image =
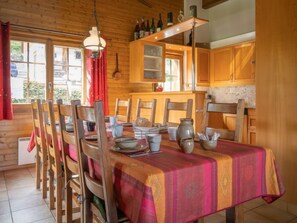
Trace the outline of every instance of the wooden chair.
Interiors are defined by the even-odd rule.
[[[46,146],[45,133],[43,123],[42,110],[41,105],[41,101],[42,100],[38,99],[36,100],[32,100],[31,103],[32,113],[33,125],[33,129],[35,138],[36,154],[36,188],[40,190],[40,185],[42,182],[42,197],[45,198],[47,197],[47,150]]]
[[[151,110],[150,117],[149,121],[154,125],[155,121],[156,107],[157,100],[155,99],[154,99],[151,101],[142,101],[140,98],[139,100],[138,98],[137,103],[136,118],[142,117],[140,115],[142,109],[146,110],[150,109]]]
[[[171,122],[169,122],[169,115],[170,111],[185,111],[186,113],[185,117],[179,117],[182,118],[192,118],[192,113],[193,101],[192,99],[188,99],[187,102],[171,102],[169,98],[168,97],[165,101],[165,105],[164,114],[163,124],[166,124],[170,126],[175,126],[179,125],[179,123]]]
[[[83,174],[83,189],[85,205],[84,206],[85,212],[84,214],[85,222],[106,222],[113,223],[128,220],[124,217],[120,219],[117,211],[114,191],[113,190],[113,180],[109,146],[108,144],[104,119],[103,106],[101,101],[96,101],[93,106],[95,107],[81,106],[74,104],[73,105],[76,111],[75,113],[74,124],[77,133],[76,135],[80,152],[79,158]],[[82,121],[95,122],[97,131],[96,132],[98,138],[97,142],[86,140]],[[90,176],[88,165],[88,157],[100,165],[101,172],[101,176],[100,180]],[[104,201],[105,208],[101,209],[93,201],[93,197],[94,195]]]
[[[62,165],[60,152],[58,142],[56,126],[54,114],[54,110],[52,101],[42,103],[42,107],[43,121],[45,133],[46,142],[48,155],[48,162],[49,184],[49,206],[52,211],[55,207],[56,202],[56,223],[62,223],[62,197],[64,181],[64,174],[62,169]]]
[[[115,115],[119,121],[122,121],[126,123],[129,123],[130,119],[131,105],[131,99],[125,100],[120,100],[118,97],[116,100],[115,111]],[[126,109],[125,114],[120,114],[120,110],[123,110],[121,109]]]
[[[73,211],[72,204],[74,200],[79,209],[81,216],[82,220],[83,207],[81,199],[82,198],[81,177],[80,175],[79,158],[77,162],[71,158],[69,154],[69,145],[75,145],[77,157],[79,155],[77,147],[76,142],[75,132],[71,131],[67,131],[66,124],[66,119],[74,119],[74,115],[73,106],[63,104],[61,99],[57,100],[59,117],[60,129],[60,133],[62,141],[62,155],[64,166],[65,188],[66,189],[65,196],[66,207],[65,208],[66,222],[72,222],[72,213],[77,211],[76,207]],[[71,102],[74,104],[80,105],[80,100]]]
[[[203,129],[205,129],[205,133],[211,135],[212,135],[214,131],[219,132],[221,136],[220,138],[234,141],[241,142],[242,141],[243,133],[243,129],[244,113],[245,103],[243,99],[239,99],[237,103],[214,103],[210,101],[212,100],[207,99],[209,100],[205,100],[204,106],[203,117]],[[209,113],[210,113],[213,112],[228,114],[235,114],[236,116],[236,122],[235,131],[230,130],[226,129],[220,129],[212,128],[208,127]]]

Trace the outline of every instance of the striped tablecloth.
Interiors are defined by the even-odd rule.
[[[202,149],[198,143],[195,144],[195,148],[192,154],[185,154],[180,151],[176,142],[172,142],[168,141],[167,134],[163,134],[163,139],[161,149],[161,153],[148,156],[136,157],[132,158],[120,153],[112,152],[111,156],[114,169],[114,184],[119,206],[132,222],[189,222],[202,217],[239,204],[258,197],[262,197],[269,203],[280,197],[284,192],[284,188],[281,180],[278,174],[273,153],[270,149],[249,145],[220,140],[217,149],[213,151],[207,151]],[[93,163],[91,167],[96,175],[100,174],[98,167]]]

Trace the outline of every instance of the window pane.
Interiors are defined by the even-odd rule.
[[[45,52],[45,45],[38,43],[32,43],[12,40],[11,42],[11,79],[12,99],[13,103],[30,103],[31,99],[45,99],[46,93],[46,75]]]
[[[27,61],[27,42],[15,41],[14,42],[12,39],[10,48],[11,54],[11,61]]]
[[[67,59],[67,48],[63,47],[56,47],[55,45],[54,50],[54,64],[57,65],[63,65],[68,64]]]
[[[45,46],[44,44],[34,43],[29,43],[29,62],[38,63],[45,63],[46,59],[45,58]]]
[[[179,91],[180,89],[180,60],[178,59],[172,59],[166,58],[165,65],[165,76],[164,91]]]
[[[69,65],[81,66],[82,62],[82,50],[78,48],[69,48]]]
[[[82,76],[82,71],[81,67],[69,67],[69,80],[73,81],[77,81],[81,82]]]
[[[83,83],[83,66],[82,49],[78,48],[63,47],[59,46],[55,46],[54,49],[54,100],[61,99],[66,103],[68,103],[74,99],[82,99]]]
[[[46,74],[45,76],[46,71],[46,67],[45,65],[33,64],[29,64],[29,80],[32,81],[36,81],[40,83],[46,83]]]

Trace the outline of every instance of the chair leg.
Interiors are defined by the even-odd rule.
[[[40,161],[40,157],[38,153],[38,152],[37,150],[36,157],[36,189],[40,189],[41,173],[41,168],[40,170],[41,165]]]
[[[66,200],[65,198],[66,203],[65,205],[66,207],[65,206],[66,211],[65,216],[66,214],[66,223],[68,223],[72,222],[72,190],[70,186],[68,185],[70,184],[66,185],[66,190],[65,194]]]
[[[90,199],[86,199],[85,197],[83,204],[81,206],[83,205],[84,212],[82,216],[84,220],[84,222],[92,222],[92,219],[94,219],[93,215],[90,210]]]
[[[46,159],[43,159],[42,162],[42,195],[43,199],[47,198],[47,168],[46,161],[47,163]]]
[[[52,210],[55,208],[55,194],[53,193],[55,193],[54,189],[55,191],[54,186],[54,179],[53,172],[51,171],[49,171],[49,205],[50,203],[49,207],[51,211]]]
[[[58,176],[56,176],[56,222],[58,223],[62,223],[62,178]]]

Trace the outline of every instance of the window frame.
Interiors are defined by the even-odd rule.
[[[86,60],[85,56],[86,52],[82,45],[83,37],[77,36],[70,37],[61,35],[33,30],[21,30],[12,28],[10,35],[10,40],[16,41],[20,41],[45,44],[46,62],[46,100],[50,100],[53,99],[54,73],[54,45],[59,46],[69,47],[82,48],[82,53],[83,61],[82,66],[83,70],[82,75],[82,100],[81,98],[82,103],[86,103],[87,93],[87,79],[86,74],[87,76],[86,67]],[[29,102],[27,103],[13,103],[13,105],[20,104],[18,105],[25,104],[30,104]]]

